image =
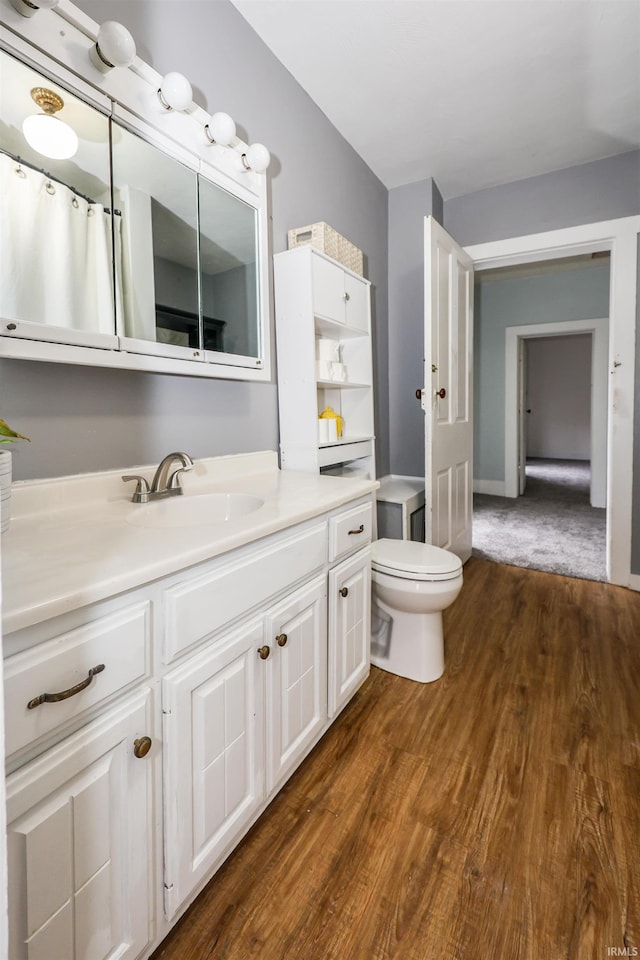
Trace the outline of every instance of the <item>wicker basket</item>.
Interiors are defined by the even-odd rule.
[[[307,226],[288,230],[288,249],[303,245],[310,245],[323,252],[360,276],[364,276],[363,252],[329,225],[324,222],[318,222]]]

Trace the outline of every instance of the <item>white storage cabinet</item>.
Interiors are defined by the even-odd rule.
[[[310,246],[303,246],[274,255],[274,268],[281,468],[317,472],[325,468],[336,472],[342,466],[371,478],[375,478],[375,454],[370,293],[370,283]],[[326,406],[331,406],[344,420],[344,435],[337,441],[319,442],[317,417]],[[344,382],[332,378],[328,369],[318,366],[318,341],[334,341],[346,374]]]

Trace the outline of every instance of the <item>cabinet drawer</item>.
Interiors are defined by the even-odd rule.
[[[329,522],[329,561],[332,562],[360,547],[364,546],[372,540],[372,504],[368,502],[331,518]]]
[[[6,734],[5,750],[7,757],[27,745],[53,733],[56,729],[145,675],[147,671],[147,651],[150,647],[150,604],[142,602],[52,638],[28,650],[8,658],[4,662]],[[78,688],[73,694],[53,702],[43,701],[31,707],[27,705],[44,694],[56,694],[69,691]],[[91,671],[100,666],[104,668],[92,675]]]
[[[230,554],[212,569],[198,577],[194,576],[167,589],[164,595],[165,627],[165,662],[169,662],[186,649],[285,589],[320,569],[326,561],[327,539],[326,523],[321,523],[259,549]]]

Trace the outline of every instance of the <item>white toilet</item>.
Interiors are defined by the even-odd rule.
[[[405,540],[380,539],[372,544],[372,612],[371,663],[394,674],[421,682],[430,682],[439,678],[444,670],[444,649],[442,613],[457,597],[463,585],[462,562],[455,554],[431,545]]]

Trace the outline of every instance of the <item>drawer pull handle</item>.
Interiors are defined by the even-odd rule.
[[[49,703],[61,701],[69,698],[79,693],[90,685],[95,675],[105,670],[105,664],[100,664],[88,670],[88,675],[84,680],[62,692],[52,693],[44,693],[28,702],[27,709],[33,709],[43,703]]]
[[[278,644],[278,646],[283,647],[287,644],[288,637],[286,633],[281,633],[283,634],[277,635],[276,640]]]
[[[342,587],[339,591],[340,596],[344,598],[348,596],[349,592],[348,587],[344,586],[346,587]]]
[[[151,738],[147,736],[144,736],[134,741],[134,749],[133,751],[136,758],[144,758],[147,754],[152,746],[152,742]]]
[[[265,660],[269,657],[270,653],[270,647],[267,645],[262,645],[258,650],[259,657],[263,660]]]
[[[348,535],[355,535],[363,533],[365,528],[363,523],[357,529],[353,529],[348,531]]]

